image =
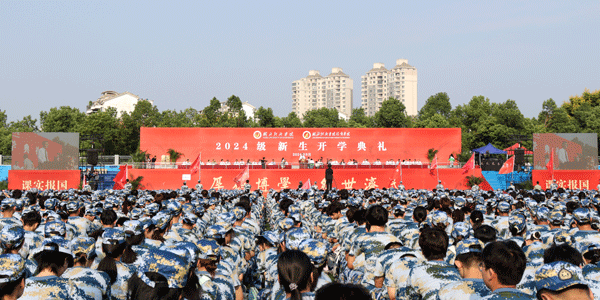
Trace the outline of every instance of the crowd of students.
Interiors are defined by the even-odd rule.
[[[4,191],[0,197],[2,216],[0,220],[0,299],[253,299],[267,300],[290,299],[378,299],[600,299],[600,220],[597,212],[600,205],[600,195],[595,191],[547,190],[466,191],[454,190],[314,190],[253,191],[247,190],[203,190],[201,184],[193,190],[185,185],[177,190],[120,190]]]

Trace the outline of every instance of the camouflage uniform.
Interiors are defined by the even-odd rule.
[[[410,273],[408,278],[406,294],[405,298],[397,297],[400,299],[419,299],[430,300],[436,298],[440,288],[445,285],[456,281],[460,281],[461,277],[454,266],[450,265],[444,261],[426,261],[421,264],[414,266]]]
[[[442,287],[438,292],[438,296],[439,300],[459,300],[464,299],[468,295],[468,300],[478,300],[483,299],[491,293],[485,284],[482,279],[466,278],[456,282],[450,283]]]

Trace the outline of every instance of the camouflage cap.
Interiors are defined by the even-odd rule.
[[[156,283],[146,276],[146,272],[155,272],[164,276],[167,280],[169,288],[182,288],[186,286],[190,266],[186,259],[169,251],[151,248],[149,251],[142,256],[142,261],[138,267],[138,276],[144,283],[153,288],[156,286]]]
[[[198,247],[200,251],[198,258],[200,259],[217,260],[220,255],[220,247],[218,243],[214,240],[210,239],[201,239],[198,243]]]
[[[45,237],[50,237],[56,235],[64,237],[66,233],[66,226],[64,222],[60,221],[50,221],[45,224],[44,229],[44,233]]]
[[[497,208],[500,212],[504,213],[508,213],[509,212],[511,207],[509,203],[505,201],[502,201],[498,203]]]
[[[228,223],[221,221],[217,222],[214,224],[217,225],[221,226],[223,231],[223,235],[227,233],[228,232],[233,229],[232,224],[233,223]]]
[[[484,243],[478,239],[474,238],[462,240],[457,244],[456,249],[456,255],[459,255],[468,253],[481,252],[484,247]]]
[[[123,223],[123,225],[122,229],[126,236],[127,237],[140,235],[144,233],[143,223],[138,220],[128,220]]]
[[[565,230],[560,231],[554,235],[554,244],[559,245],[566,244],[570,246],[574,246],[575,240],[572,234]]]
[[[4,249],[15,249],[20,247],[23,243],[25,239],[25,232],[22,226],[12,224],[14,225],[8,225],[3,227],[0,231],[0,246]]]
[[[511,228],[515,228],[518,233],[522,232],[526,227],[526,217],[521,214],[514,214],[509,217],[509,227]]]
[[[591,218],[589,209],[585,208],[578,208],[574,210],[572,215],[578,224],[586,223],[590,222]]]
[[[561,225],[563,221],[563,213],[559,210],[552,210],[548,215],[548,220],[554,225]]]
[[[290,218],[285,218],[281,220],[278,225],[279,225],[280,230],[285,231],[286,231],[293,227],[295,223],[293,222],[295,221]]]
[[[231,211],[232,212],[234,216],[236,221],[242,220],[246,214],[246,210],[239,206],[235,206]]]
[[[2,254],[0,257],[0,284],[2,284],[15,281],[23,277],[25,273],[25,260],[18,254]]]
[[[69,201],[66,206],[67,211],[70,213],[75,212],[80,208],[79,203],[80,202],[74,201]]]
[[[166,206],[167,209],[171,211],[175,215],[179,214],[182,210],[182,206],[179,202],[175,201],[170,201]]]
[[[158,212],[152,219],[156,227],[161,230],[166,230],[172,219],[172,215],[162,212]]]
[[[130,218],[130,219],[135,220],[139,219],[143,214],[143,210],[139,208],[135,207],[137,208],[133,208],[128,214]]]
[[[58,202],[56,198],[50,198],[44,201],[44,205],[45,209],[50,210],[54,210]]]
[[[69,242],[71,251],[73,254],[75,256],[79,254],[85,254],[88,258],[94,253],[95,249],[95,241],[93,238],[87,237],[78,237]]]
[[[16,206],[16,200],[13,198],[6,198],[2,200],[0,205],[0,209],[4,211],[5,210]]]
[[[460,197],[456,197],[456,199],[454,201],[454,206],[456,209],[460,209],[466,206],[466,202],[465,198],[458,196]]]
[[[287,231],[285,239],[285,243],[286,249],[291,250],[299,250],[299,247],[300,243],[307,239],[311,237],[309,232],[304,228],[300,227],[295,227]]]
[[[106,228],[102,235],[102,244],[105,245],[118,245],[126,242],[126,236],[124,232],[122,230],[113,228]]]
[[[324,241],[308,238],[310,239],[306,239],[299,244],[298,249],[306,254],[310,259],[314,266],[318,268],[324,265],[327,259],[328,249],[327,245]]]
[[[182,218],[182,222],[187,223],[185,224],[195,225],[198,221],[198,217],[194,214],[190,212],[184,212]]]
[[[432,216],[431,217],[430,221],[433,226],[441,225],[446,226],[448,225],[449,221],[448,215],[443,211],[434,211],[428,215]]]
[[[38,252],[43,251],[59,251],[59,252],[67,254],[72,255],[71,249],[68,241],[63,238],[64,237],[57,236],[53,236],[48,238],[47,238],[42,241],[42,245],[41,247],[36,249],[32,254],[33,255]],[[54,244],[56,245],[51,245]]]
[[[600,250],[600,245],[596,243],[587,241],[580,241],[582,242],[578,242],[575,244],[575,248],[583,255],[585,255],[587,252],[592,251]]]
[[[561,291],[575,285],[583,285],[587,286],[588,284],[584,279],[581,268],[578,267],[570,263],[562,261],[558,261],[546,264],[545,264],[538,269],[535,274],[536,288],[539,291],[546,289],[556,292]]]
[[[451,233],[452,238],[456,239],[459,237],[467,238],[470,234],[470,229],[469,225],[465,222],[458,222],[454,224],[454,227]]]
[[[212,225],[206,229],[204,236],[208,239],[219,239],[224,238],[227,231],[225,231],[223,227],[219,225]]]
[[[550,213],[550,210],[546,207],[539,207],[536,212],[536,218],[543,221],[549,220],[548,219]]]
[[[290,213],[289,215],[289,219],[291,219],[296,223],[301,222],[302,218],[301,219],[301,214],[298,212],[293,212],[295,213]]]
[[[270,243],[274,246],[276,246],[281,242],[280,235],[277,231],[266,231],[261,235],[258,236],[265,238],[269,243]]]

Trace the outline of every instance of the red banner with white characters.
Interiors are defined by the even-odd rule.
[[[178,161],[194,160],[200,152],[204,163],[215,160],[217,164],[228,160],[232,164],[237,160],[260,161],[263,157],[269,162],[274,161],[279,164],[283,158],[289,162],[297,163],[300,157],[312,158],[316,161],[322,157],[325,163],[328,159],[348,161],[353,158],[360,163],[367,158],[371,163],[378,159],[384,163],[389,159],[428,162],[427,157],[428,148],[438,149],[438,158],[444,163],[451,154],[461,153],[461,128],[424,129],[416,128],[398,128],[394,129],[372,128],[208,128],[150,128],[142,127],[140,134],[140,149],[157,158],[157,162],[168,161],[168,150],[173,149],[183,154]]]
[[[596,189],[600,181],[600,170],[574,170],[570,171],[566,170],[554,170],[554,177],[558,186],[567,189]],[[550,187],[553,178],[552,176],[552,172],[547,170],[532,170],[532,182],[535,187],[537,181],[544,190]]]
[[[432,176],[428,169],[403,169],[402,176],[400,180],[394,180],[395,168],[388,169],[335,169],[333,187],[340,189],[363,189],[396,187],[401,180],[407,189],[433,189],[437,184],[436,175]],[[281,169],[249,169],[249,179],[253,189],[267,190],[272,189],[279,190],[288,188],[297,189],[301,180],[304,184],[308,178],[317,182],[318,189],[325,189],[325,169],[301,169],[297,170]],[[141,188],[146,189],[178,189],[183,185],[184,177],[188,177],[187,184],[190,188],[195,186],[199,177],[194,175],[189,178],[190,170],[178,169],[129,169],[128,174],[130,181],[142,175]],[[239,188],[234,181],[235,177],[240,173],[240,169],[202,169],[200,178],[204,189],[230,189]],[[466,175],[462,175],[462,169],[456,168],[439,168],[439,177],[445,188],[454,189],[467,189],[466,182]],[[473,175],[481,177],[481,170],[476,168]]]
[[[20,170],[10,170],[8,180],[8,189],[14,189],[29,190],[36,187],[39,190],[45,190],[49,189],[58,190],[64,190],[72,188],[77,189],[80,184],[80,170],[74,170],[30,171]]]

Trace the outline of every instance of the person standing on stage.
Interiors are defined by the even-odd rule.
[[[328,167],[325,172],[326,186],[327,191],[331,190],[332,186],[333,176],[333,171],[331,167],[333,165],[329,164],[328,163]]]

